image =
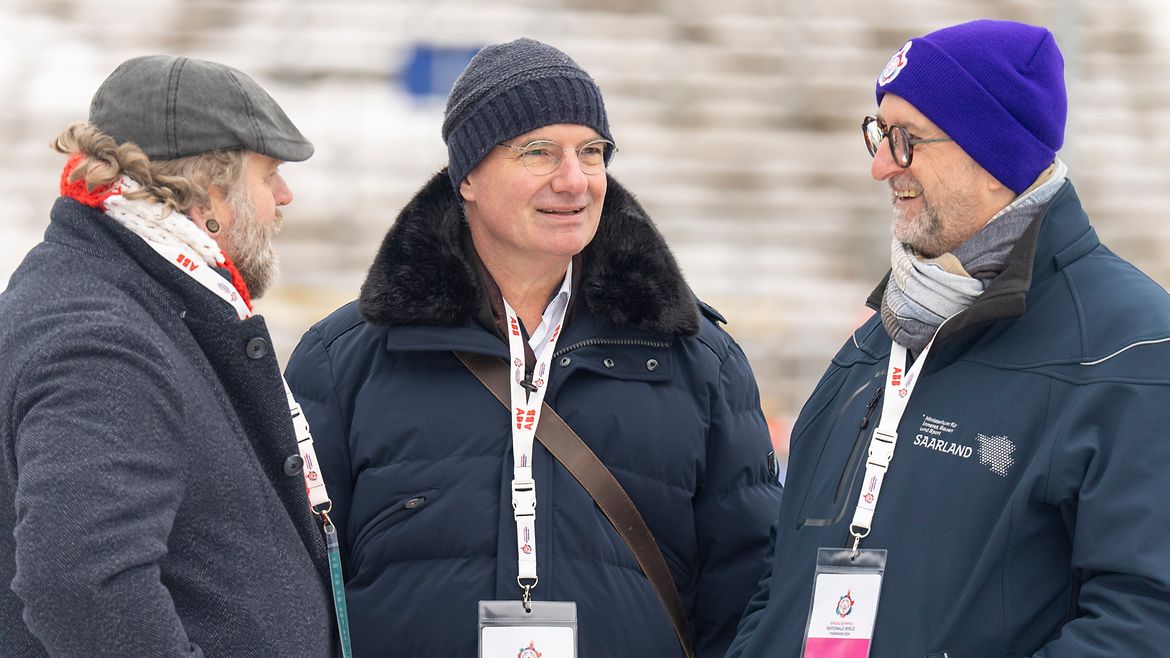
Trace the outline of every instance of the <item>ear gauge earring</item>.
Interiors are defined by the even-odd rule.
[[[212,218],[208,218],[205,222],[205,226],[208,232],[212,234],[217,234],[220,230],[220,224],[216,219]]]

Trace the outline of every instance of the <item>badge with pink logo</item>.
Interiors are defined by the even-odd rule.
[[[479,630],[480,634],[478,658],[577,658],[577,623],[576,606],[575,602],[534,600],[524,604],[520,601],[479,601]]]
[[[802,655],[806,658],[867,658],[871,647],[884,569],[885,551],[860,551],[857,561],[850,558],[851,550],[821,548],[818,554],[818,564]]]

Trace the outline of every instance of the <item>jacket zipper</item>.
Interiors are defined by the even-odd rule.
[[[853,465],[858,456],[863,450],[867,443],[864,439],[868,435],[866,431],[870,424],[870,419],[876,407],[884,392],[884,386],[877,386],[873,395],[867,404],[865,414],[858,425],[858,435],[853,450],[847,463],[847,469],[841,475],[834,498],[834,505],[840,504],[845,496],[852,488],[855,477],[846,477],[852,470],[856,475],[856,470]]]
[[[834,525],[840,522],[847,508],[843,503],[844,496],[850,491],[855,480],[857,471],[855,467],[859,454],[863,453],[867,443],[866,439],[870,434],[866,431],[870,424],[871,418],[884,391],[884,387],[879,385],[867,403],[864,415],[858,424],[857,436],[849,458],[839,478],[833,501],[834,508],[840,506],[835,517],[830,519],[824,518],[806,518],[801,522],[801,526],[825,526]],[[864,386],[850,397],[853,398],[864,390]],[[848,401],[842,407],[842,413],[848,405]]]
[[[577,349],[587,347],[602,345],[633,346],[659,348],[669,348],[671,342],[645,339],[596,338],[590,338],[573,344],[560,349],[555,352],[551,358],[557,358]]]

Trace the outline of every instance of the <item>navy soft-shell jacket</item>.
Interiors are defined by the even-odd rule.
[[[371,656],[475,656],[478,600],[518,600],[516,531],[511,502],[512,470],[510,414],[451,352],[460,349],[507,358],[508,348],[492,322],[478,319],[485,298],[455,192],[442,172],[407,206],[388,235],[364,285],[360,305],[347,305],[309,330],[292,357],[287,377],[310,422],[341,538],[355,654]],[[769,467],[770,444],[751,371],[739,346],[700,311],[657,232],[631,197],[611,180],[598,234],[582,256],[573,314],[557,344],[545,399],[606,464],[629,494],[658,541],[691,619],[700,656],[723,656],[756,583],[768,569],[768,532],[778,510],[779,487]],[[576,601],[581,657],[682,655],[667,614],[621,538],[575,479],[537,443],[534,459],[538,577],[534,599]]]
[[[1163,656],[1170,650],[1170,509],[1165,494],[1170,468],[1170,295],[1100,243],[1068,182],[1011,252],[1007,266],[975,304],[943,326],[899,425],[897,448],[882,487],[872,531],[861,547],[889,550],[871,655],[876,657]],[[868,443],[878,419],[891,339],[876,316],[843,345],[794,425],[786,494],[777,528],[774,569],[750,604],[729,657],[800,656],[818,547],[844,547],[858,498]],[[881,303],[879,287],[870,304]]]

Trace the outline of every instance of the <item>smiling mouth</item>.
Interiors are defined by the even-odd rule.
[[[538,209],[539,212],[546,214],[564,216],[572,216],[584,211],[585,207],[580,207],[563,209],[558,209],[550,208]]]
[[[891,189],[892,203],[896,205],[902,203],[907,203],[920,197],[923,191],[919,190],[903,190]]]

